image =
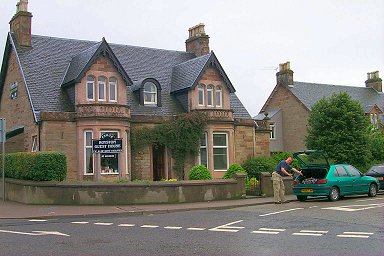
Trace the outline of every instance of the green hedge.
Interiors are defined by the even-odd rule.
[[[213,179],[211,173],[208,168],[202,165],[199,165],[192,167],[190,171],[189,172],[189,180],[211,180]]]
[[[65,154],[58,152],[21,152],[17,153],[5,154],[5,176],[8,178],[12,178],[24,180],[43,181],[62,181],[65,179],[67,172],[66,158]],[[2,164],[2,157],[0,157],[0,164]]]

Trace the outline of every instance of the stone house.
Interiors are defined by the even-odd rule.
[[[267,115],[270,121],[271,134],[270,143],[270,152],[276,152],[287,151],[292,152],[306,149],[305,144],[305,138],[307,134],[308,117],[312,107],[319,99],[331,97],[333,93],[347,92],[353,99],[360,102],[365,112],[370,118],[372,125],[376,128],[384,130],[384,95],[382,89],[382,80],[379,76],[379,71],[368,73],[368,78],[365,82],[365,87],[359,87],[302,82],[293,81],[293,72],[290,68],[290,63],[287,62],[279,65],[279,70],[276,74],[277,80],[277,84],[266,101],[258,115],[253,118],[256,120],[261,120]]]
[[[17,12],[11,20],[0,75],[0,116],[6,119],[7,125],[6,152],[51,151],[61,151],[67,155],[67,180],[137,179],[156,180],[174,178],[172,153],[169,149],[155,145],[146,146],[138,152],[132,152],[130,140],[132,130],[155,126],[170,121],[178,114],[199,111],[206,113],[208,117],[208,123],[201,141],[200,155],[190,157],[184,173],[193,165],[204,164],[211,170],[213,177],[220,178],[232,163],[242,163],[250,157],[269,154],[269,131],[262,127],[258,127],[236,95],[234,87],[213,51],[209,50],[209,36],[205,33],[204,24],[200,24],[189,29],[189,37],[186,41],[186,52],[150,48],[109,43],[103,38],[100,42],[35,35],[31,34],[31,24],[32,14],[27,10],[28,1],[22,0],[17,4]],[[121,152],[93,154],[92,141],[105,138],[121,140]]]

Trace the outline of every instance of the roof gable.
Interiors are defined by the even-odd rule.
[[[63,79],[61,86],[64,87],[71,84],[80,82],[90,68],[96,60],[99,55],[108,56],[112,61],[114,65],[128,86],[132,84],[131,80],[122,66],[111,48],[103,37],[102,41],[84,50],[72,58],[69,64],[66,72]]]
[[[180,92],[187,90],[192,89],[196,86],[206,70],[211,67],[215,68],[223,79],[228,88],[231,93],[235,92],[235,89],[229,79],[213,51],[211,53],[193,59],[185,62],[173,67],[172,72],[171,93]]]

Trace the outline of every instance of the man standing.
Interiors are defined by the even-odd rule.
[[[273,187],[274,191],[274,198],[275,204],[289,203],[290,202],[285,199],[285,188],[284,183],[282,177],[287,176],[292,177],[292,174],[288,173],[289,170],[292,170],[298,174],[302,175],[301,171],[299,171],[295,168],[291,167],[290,165],[293,161],[292,157],[289,157],[285,160],[280,161],[278,165],[276,166],[275,170],[272,174]]]

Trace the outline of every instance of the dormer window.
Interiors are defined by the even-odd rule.
[[[219,86],[217,86],[215,92],[215,103],[216,107],[222,107],[222,101],[223,103],[222,96],[223,98],[222,88]]]
[[[109,101],[114,102],[118,101],[117,100],[117,79],[113,77],[109,78]]]
[[[198,85],[198,105],[200,106],[204,106],[204,87],[202,85]]]
[[[99,77],[98,80],[98,100],[101,101],[105,101],[106,99],[106,78],[104,77]]]
[[[154,83],[150,81],[144,83],[143,95],[144,97],[144,105],[156,105],[157,103],[157,91],[156,87]]]
[[[87,79],[87,85],[86,90],[87,100],[90,101],[94,101],[95,99],[94,90],[95,78],[92,76],[88,76]]]
[[[207,88],[207,106],[209,107],[213,107],[213,87],[212,85],[208,85]]]

